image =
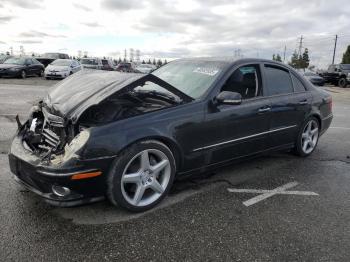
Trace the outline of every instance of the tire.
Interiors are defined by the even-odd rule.
[[[25,70],[22,70],[21,73],[21,75],[20,75],[22,79],[24,79],[28,76],[27,75]]]
[[[318,120],[315,117],[311,117],[305,121],[302,126],[300,130],[297,138],[296,145],[294,151],[295,154],[302,157],[306,157],[312,154],[316,147],[319,139],[320,125]]]
[[[338,86],[342,88],[346,88],[347,84],[347,82],[346,78],[340,78],[338,82]]]
[[[112,204],[116,206],[120,206],[132,212],[142,212],[152,208],[162,201],[169,191],[173,183],[176,171],[175,159],[170,149],[162,143],[154,140],[145,140],[134,144],[124,150],[120,156],[114,162],[107,178],[107,197]]]
[[[43,77],[44,75],[44,70],[41,69],[38,75],[39,77]]]

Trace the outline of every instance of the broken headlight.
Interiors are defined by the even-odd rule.
[[[88,130],[83,130],[68,144],[65,147],[65,151],[63,159],[65,161],[73,157],[73,156],[77,156],[77,152],[82,149],[83,146],[85,145],[89,138],[90,134]]]

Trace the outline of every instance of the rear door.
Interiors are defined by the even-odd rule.
[[[295,142],[296,135],[300,124],[303,120],[304,115],[307,110],[311,97],[309,93],[304,90],[295,91],[298,79],[294,76],[292,77],[288,69],[284,67],[273,64],[264,64],[264,78],[271,104],[271,110],[270,133],[268,142],[268,146],[272,148],[293,143]]]

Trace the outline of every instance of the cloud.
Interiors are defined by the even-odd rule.
[[[0,22],[5,22],[3,23],[9,22],[15,18],[15,16],[0,16]]]
[[[35,9],[42,8],[43,0],[2,0],[2,5],[5,6],[8,4],[18,7],[20,7],[26,9]]]
[[[139,9],[143,7],[144,5],[143,1],[141,0],[104,0],[101,2],[101,6],[105,9],[113,11],[116,10],[124,11],[134,9]]]
[[[92,11],[92,9],[84,5],[82,5],[77,3],[73,3],[73,6],[78,9],[88,12]]]
[[[5,45],[6,43],[4,41],[0,41],[0,44]]]
[[[46,37],[57,38],[63,38],[67,36],[61,35],[55,35],[42,32],[32,30],[32,31],[27,32],[23,32],[18,35],[19,37],[32,38]]]
[[[20,41],[16,41],[16,43],[25,44],[39,44],[44,42],[40,40],[18,40]]]
[[[102,25],[101,25],[97,22],[88,22],[84,23],[81,23],[84,25],[90,27],[102,27]]]

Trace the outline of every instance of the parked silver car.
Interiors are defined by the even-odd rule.
[[[92,69],[103,69],[103,66],[102,59],[98,58],[82,58],[80,61],[81,64],[83,68]]]
[[[75,60],[69,59],[56,59],[56,60],[49,64],[45,69],[44,75],[46,79],[57,78],[62,78],[62,79],[76,72],[81,70],[81,66],[79,62]]]

